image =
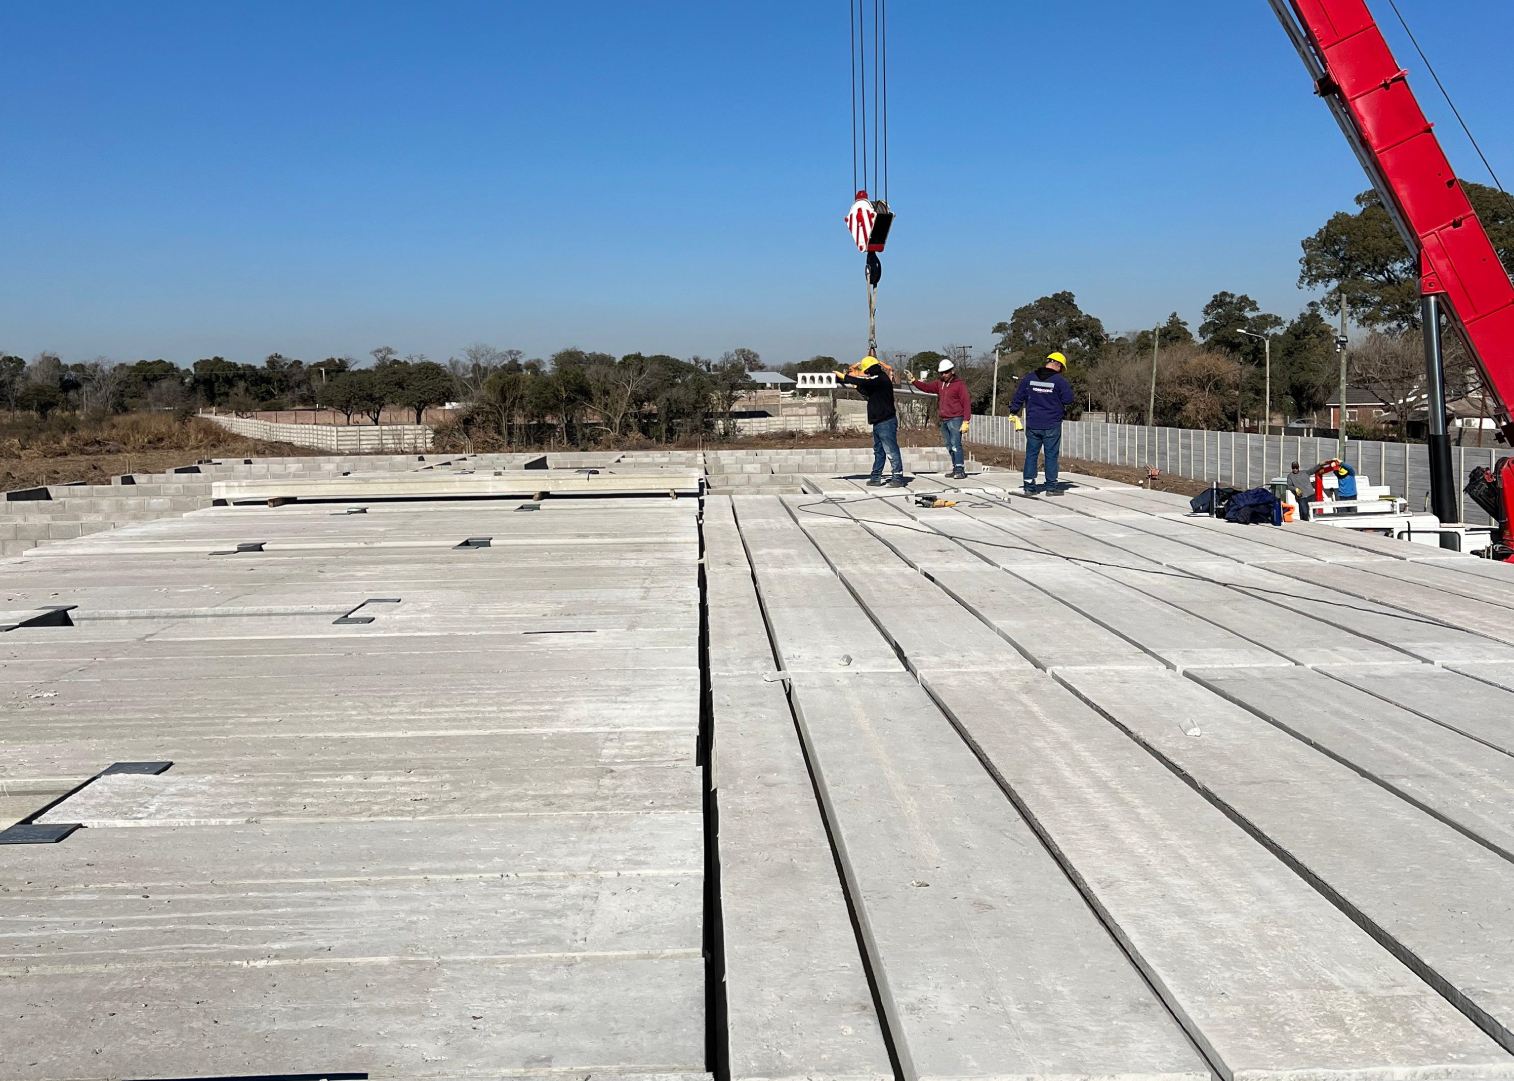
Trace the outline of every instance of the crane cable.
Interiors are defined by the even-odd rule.
[[[1387,0],[1409,38],[1410,41],[1437,85],[1440,91],[1488,172],[1498,190],[1507,194],[1502,184],[1468,125],[1465,121],[1418,41],[1398,6],[1396,0]]]
[[[857,201],[848,217],[848,228],[866,255],[864,268],[868,294],[869,319],[868,354],[876,357],[876,289],[883,269],[877,254],[883,250],[893,217],[888,207],[886,0],[872,0],[871,42],[869,42],[868,0],[849,0],[849,47],[851,56],[852,144],[853,183]],[[868,101],[870,90],[872,98],[872,144],[869,148]],[[872,83],[870,88],[866,63],[870,43],[873,55]],[[866,216],[866,226],[860,225],[852,215]]]

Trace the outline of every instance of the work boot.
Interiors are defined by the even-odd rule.
[[[882,486],[885,482],[881,477],[875,476],[869,479],[866,483],[866,485],[871,487]]]
[[[949,479],[959,480],[963,480],[967,479],[968,475],[963,468],[958,467],[949,475]]]
[[[903,487],[907,486],[907,480],[902,476],[893,476],[886,482],[886,486],[893,487]]]
[[[1052,496],[1062,496],[1064,493],[1060,485],[1056,484],[1048,484],[1045,489],[1045,494]]]
[[[1037,487],[1031,483],[1027,483],[1023,485],[1023,494],[1027,496],[1035,496],[1037,493]]]

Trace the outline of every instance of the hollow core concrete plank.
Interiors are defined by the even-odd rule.
[[[888,1081],[893,1075],[833,855],[782,685],[760,682],[760,677],[715,675],[713,689],[714,757],[719,815],[719,841],[730,1073],[732,1079],[818,1077]]]
[[[1507,1049],[1514,1050],[1514,895],[1514,864],[1343,765],[1239,707],[1218,699],[1199,685],[1169,674],[1109,671],[1080,671],[1061,674],[1061,679],[1265,843]],[[1202,734],[1195,739],[1173,721],[1176,713],[1204,716]]]
[[[1514,757],[1309,669],[1295,668],[1284,672],[1261,674],[1240,669],[1193,671],[1190,675],[1202,685],[1261,716],[1514,860]]]
[[[1514,693],[1444,668],[1423,666],[1406,669],[1398,667],[1345,667],[1323,666],[1320,670],[1336,679],[1510,754],[1514,756]]]
[[[1514,1073],[1514,1062],[1450,1005],[1329,902],[1184,782],[1063,687],[1042,675],[1007,681],[958,672],[926,683],[990,762],[1194,1038],[1226,1077],[1398,1078],[1407,1073],[1469,1072],[1483,1066]]]
[[[906,1078],[1183,1077],[1198,1080],[1209,1074],[1178,1028],[960,738],[910,675],[796,675],[794,696]]]

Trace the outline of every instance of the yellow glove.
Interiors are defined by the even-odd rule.
[[[970,420],[964,419],[960,430],[963,432],[967,432],[970,427]]]
[[[1017,414],[1012,417],[1015,431],[1023,431],[1025,427],[1024,423],[1020,415]]]

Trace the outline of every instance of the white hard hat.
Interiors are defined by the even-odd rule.
[[[954,369],[954,363],[949,359],[942,359],[938,365],[938,372],[941,373]]]

